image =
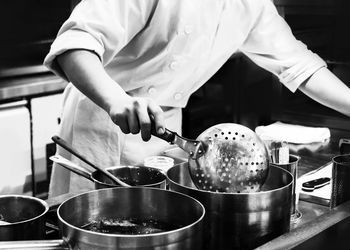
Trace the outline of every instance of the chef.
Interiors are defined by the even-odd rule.
[[[44,64],[55,73],[69,82],[64,92],[64,98],[59,135],[90,160],[103,167],[118,165],[132,165],[142,162],[145,157],[158,154],[166,149],[168,143],[150,135],[151,122],[154,122],[157,132],[161,135],[166,127],[181,134],[181,109],[185,107],[190,95],[200,87],[236,52],[242,52],[258,65],[271,72],[292,92],[298,89],[317,101],[346,115],[350,115],[350,89],[328,70],[325,62],[294,37],[286,23],[279,15],[271,0],[94,0],[84,0],[76,6],[71,15],[62,26],[45,59]],[[94,188],[92,183],[60,167],[53,166],[49,195],[54,196],[69,192],[77,192]],[[59,147],[58,153],[82,165],[84,164]]]

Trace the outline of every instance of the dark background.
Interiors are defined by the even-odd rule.
[[[236,55],[229,60],[206,84],[193,95],[184,113],[183,131],[186,136],[195,137],[206,128],[221,122],[237,122],[252,128],[278,120],[294,123],[334,127],[342,129],[350,128],[349,123],[346,117],[311,100],[298,91],[294,95],[278,82],[276,78],[254,64],[243,55]],[[26,74],[49,74],[42,65],[43,60],[59,28],[70,13],[77,0],[2,0],[0,4],[0,78],[11,78]],[[281,14],[290,25],[296,37],[305,43],[312,50],[320,55],[327,63],[329,68],[346,83],[350,83],[350,39],[348,25],[350,21],[349,13],[350,5],[347,0],[274,0],[275,4]]]

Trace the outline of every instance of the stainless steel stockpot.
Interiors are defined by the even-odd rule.
[[[192,182],[188,169],[183,163],[172,168],[167,171],[167,175],[170,189],[189,195],[201,202],[204,206],[206,210],[206,215],[204,221],[204,249],[252,249],[288,231],[290,227],[290,210],[292,199],[292,192],[293,176],[287,171],[278,167],[270,166],[269,174],[265,183],[260,192],[250,193],[220,193],[198,190]]]

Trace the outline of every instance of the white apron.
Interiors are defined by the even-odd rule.
[[[118,126],[113,123],[107,113],[102,109],[96,105],[73,86],[70,83],[64,91],[63,112],[61,115],[61,120],[59,136],[64,139],[74,147],[78,152],[87,157],[90,161],[95,163],[104,168],[119,165],[134,165],[143,162],[144,157],[160,154],[171,145],[170,144],[153,136],[149,142],[143,142],[140,134],[135,135],[122,133]],[[52,172],[49,190],[49,197],[53,197],[59,195],[70,192],[75,193],[94,189],[94,183],[58,165],[54,164]],[[181,134],[181,125],[182,117],[181,108],[172,108],[164,110],[164,115],[166,122],[166,127]],[[94,172],[94,170],[62,148],[58,146],[57,153]]]

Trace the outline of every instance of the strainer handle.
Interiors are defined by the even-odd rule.
[[[155,132],[155,129],[152,128],[152,134],[157,137],[166,141],[172,144],[176,144],[178,146],[190,155],[191,158],[196,159],[203,155],[205,152],[205,148],[202,142],[190,139],[185,138],[179,135],[175,132],[165,129],[164,133],[160,135]]]
[[[152,135],[153,135],[170,143],[174,143],[175,138],[177,135],[178,134],[165,128],[165,132],[162,134],[161,135],[156,133],[155,130],[152,129]]]

